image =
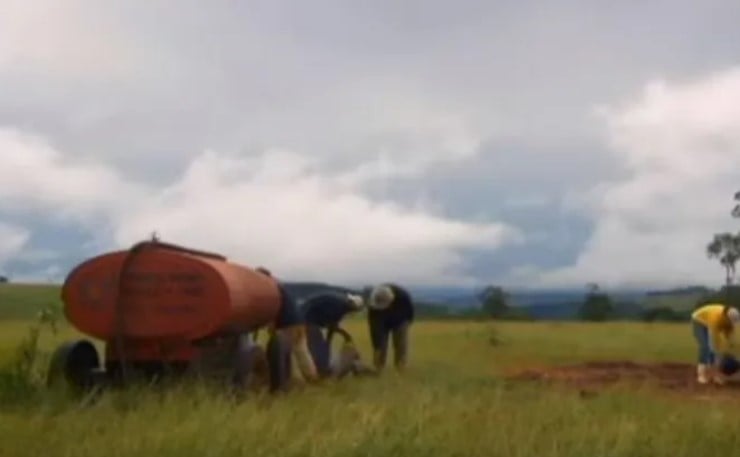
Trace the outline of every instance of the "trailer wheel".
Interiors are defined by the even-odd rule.
[[[269,382],[270,392],[282,391],[287,390],[290,382],[292,370],[291,347],[290,342],[286,336],[278,332],[269,338],[267,345],[267,357],[269,372]]]
[[[86,340],[78,340],[62,344],[56,349],[52,356],[47,377],[47,386],[57,385],[61,382],[78,391],[88,390],[95,386],[98,377],[100,366],[100,360],[97,351],[92,343]]]

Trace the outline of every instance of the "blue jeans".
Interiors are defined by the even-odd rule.
[[[693,333],[699,347],[698,356],[698,363],[701,364],[710,365],[714,363],[715,357],[710,345],[709,334],[707,327],[697,322],[693,322],[692,325],[693,329]]]

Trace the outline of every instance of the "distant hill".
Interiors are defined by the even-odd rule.
[[[417,301],[435,303],[441,303],[453,308],[466,308],[479,306],[479,301],[477,296],[478,290],[470,288],[456,287],[409,287],[409,291],[416,302]]]
[[[644,294],[649,297],[660,297],[664,296],[685,295],[706,294],[712,292],[712,289],[702,286],[690,286],[688,287],[678,288],[666,290],[648,291]]]
[[[688,286],[680,288],[661,290],[604,290],[611,298],[615,306],[617,315],[621,318],[638,318],[651,309],[667,308],[681,313],[685,313],[706,297],[717,292],[702,286]],[[579,308],[587,292],[584,288],[571,289],[515,289],[507,290],[512,306],[523,310],[535,319],[550,320],[564,320],[577,318]],[[411,291],[417,299],[443,304],[453,309],[468,308],[479,308],[480,304],[477,296],[478,290],[471,288],[418,288]]]
[[[684,312],[692,309],[698,302],[716,292],[704,287],[696,286],[698,287],[689,287],[660,291],[648,291],[644,296],[640,302],[643,307],[647,309],[662,308],[669,308],[680,312]]]

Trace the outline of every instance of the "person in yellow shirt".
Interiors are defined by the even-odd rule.
[[[701,306],[692,313],[692,323],[693,333],[699,348],[697,371],[697,381],[702,384],[712,381],[718,384],[724,384],[724,377],[719,369],[723,356],[729,354],[732,344],[731,340],[734,327],[740,320],[740,313],[736,308],[721,304],[712,303]]]

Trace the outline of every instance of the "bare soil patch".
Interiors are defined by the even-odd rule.
[[[737,396],[740,400],[740,382],[734,378],[729,380],[724,386],[710,385],[701,385],[696,380],[696,366],[691,364],[671,363],[659,363],[653,364],[628,361],[595,361],[582,364],[525,369],[511,374],[508,379],[516,381],[535,381],[565,385],[579,389],[582,394],[593,393],[609,386],[630,384],[635,385],[652,386],[666,391],[693,394],[704,397],[710,395],[730,395]]]

